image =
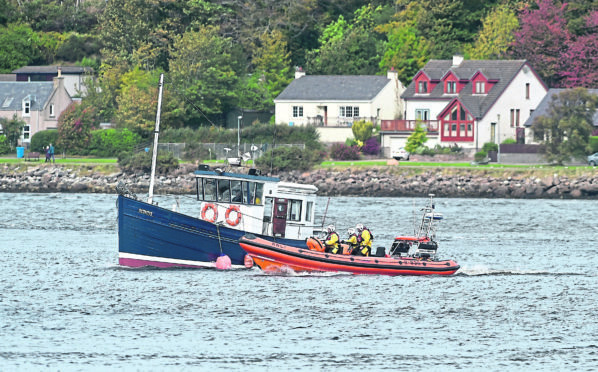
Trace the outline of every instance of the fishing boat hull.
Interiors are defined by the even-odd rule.
[[[245,251],[240,247],[238,240],[247,232],[229,228],[224,225],[220,226],[194,217],[169,210],[125,196],[118,195],[118,227],[119,265],[134,267],[148,266],[161,267],[215,267],[215,263],[221,253],[230,257],[233,268],[244,268]],[[305,240],[277,238],[276,241],[282,244],[306,248]],[[271,237],[259,236],[265,240],[275,240]]]
[[[270,241],[248,234],[239,239],[239,244],[262,270],[268,272],[283,272],[290,269],[296,272],[345,272],[354,274],[395,275],[453,275],[460,267],[454,260],[425,260],[412,257],[368,257],[334,254],[307,249],[303,247],[294,247],[276,242]]]

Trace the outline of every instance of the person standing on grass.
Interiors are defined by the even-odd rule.
[[[50,143],[48,152],[49,156],[50,159],[52,163],[55,163],[54,150],[54,148],[52,144]]]
[[[45,160],[46,164],[50,159],[49,148],[49,146],[46,146],[44,149],[45,153]]]

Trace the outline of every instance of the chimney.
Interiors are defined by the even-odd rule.
[[[389,71],[387,71],[387,78],[390,80],[398,80],[398,71],[395,70],[394,67],[391,67]]]
[[[306,75],[305,71],[303,71],[302,67],[298,66],[300,67],[296,68],[295,75],[295,79],[298,79]]]
[[[462,55],[454,55],[452,61],[452,67],[456,67],[460,65],[463,61],[464,59]]]

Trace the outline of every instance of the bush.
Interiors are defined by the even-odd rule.
[[[372,135],[374,126],[371,121],[360,120],[353,123],[352,127],[352,131],[354,138],[358,141],[364,142],[369,139]]]
[[[280,147],[269,151],[259,158],[255,160],[255,166],[263,172],[267,173],[271,171],[274,172],[298,170],[309,170],[315,165],[320,163],[325,154],[319,151],[314,151],[307,148],[303,149],[296,147]]]
[[[30,147],[30,151],[45,153],[45,147],[52,143],[55,148],[55,153],[57,154],[62,152],[62,150],[57,144],[58,135],[58,131],[54,129],[50,129],[37,132],[31,138]]]
[[[482,150],[483,151],[479,151],[474,154],[474,159],[476,162],[480,162],[484,161],[487,157],[487,153],[486,152]]]
[[[121,130],[114,129],[96,130],[91,132],[92,136],[88,150],[88,154],[98,157],[114,157],[114,155],[123,152],[132,152],[136,145],[140,144],[141,137],[137,134],[125,128]]]
[[[6,136],[4,135],[0,135],[0,154],[7,154],[11,152],[12,151],[8,140]]]
[[[592,154],[598,152],[598,136],[591,136],[589,140],[589,142],[590,150]]]
[[[153,151],[145,152],[139,152],[135,153],[126,151],[120,153],[118,156],[118,163],[122,170],[129,173],[151,173],[152,155]],[[178,160],[174,158],[172,153],[163,151],[159,151],[157,156],[156,173],[165,175],[178,168],[179,167]]]
[[[335,160],[356,160],[360,159],[359,147],[353,146],[347,146],[340,143],[336,143],[331,146],[330,153],[330,157]]]
[[[482,149],[481,150],[487,153],[490,151],[498,151],[498,145],[494,143],[490,142],[486,142],[482,147]]]
[[[515,139],[511,138],[507,138],[500,143],[505,144],[515,144],[518,142]]]
[[[370,155],[379,155],[381,146],[376,137],[371,137],[367,140],[366,140],[361,150],[363,154]]]

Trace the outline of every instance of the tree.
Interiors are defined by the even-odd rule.
[[[410,153],[415,153],[418,148],[424,145],[424,143],[428,140],[425,127],[422,123],[417,123],[416,127],[413,133],[408,137],[406,145],[405,150]]]
[[[360,120],[353,123],[352,128],[351,128],[355,139],[361,142],[361,146],[368,139],[372,136],[373,130],[373,123],[370,121]]]
[[[208,26],[196,31],[190,31],[176,38],[174,45],[171,50],[170,73],[175,89],[183,93],[187,99],[195,105],[203,114],[221,114],[237,104],[237,92],[240,70],[240,57],[233,47],[232,40],[219,36],[217,28]],[[205,120],[201,113],[188,107],[187,114],[191,121],[201,121]]]
[[[240,97],[240,107],[265,111],[274,108],[273,99],[287,86],[292,79],[290,72],[290,65],[289,54],[286,43],[281,32],[276,30],[269,33],[264,33],[259,39],[259,45],[256,44],[253,59],[254,71],[247,80],[246,78],[245,88],[246,92]]]
[[[309,52],[307,56],[306,67],[309,72],[314,74],[369,75],[378,73],[380,69],[379,63],[384,43],[381,36],[375,31],[376,19],[381,16],[382,7],[373,8],[370,4],[355,11],[355,17],[352,23],[347,23],[341,15],[337,21],[330,24],[325,28],[320,39],[320,47]]]
[[[2,128],[2,132],[6,138],[11,149],[14,149],[17,145],[22,133],[23,128],[26,124],[26,122],[18,118],[16,114],[14,114],[12,119],[0,118],[0,127]]]
[[[16,69],[26,65],[35,60],[39,57],[39,52],[37,42],[38,36],[28,25],[15,23],[5,26],[0,26],[0,73],[9,73]]]
[[[544,144],[544,152],[548,161],[561,164],[573,157],[583,159],[590,150],[589,142],[593,127],[593,117],[598,106],[598,96],[591,94],[584,88],[575,88],[577,89],[566,90],[557,95],[553,95],[549,106],[547,115],[537,117],[532,126],[535,138]]]
[[[566,20],[563,15],[567,5],[556,4],[551,0],[537,0],[538,10],[527,6],[521,14],[520,19],[521,28],[515,35],[515,41],[512,47],[512,57],[526,59],[534,68],[549,86],[561,86],[559,72],[562,68],[562,53],[571,41],[571,36],[566,27]]]
[[[413,77],[425,64],[428,58],[428,42],[422,37],[417,37],[415,28],[407,24],[401,24],[396,22],[382,26],[381,30],[386,30],[388,40],[385,44],[385,49],[384,54],[380,62],[380,67],[386,69],[394,68],[398,73],[398,77],[401,82],[409,82]]]
[[[484,20],[482,28],[476,39],[475,43],[468,52],[470,59],[478,59],[482,60],[489,59],[499,59],[507,53],[509,46],[514,42],[514,32],[519,26],[518,20],[514,12],[506,4],[502,4],[493,9],[490,14],[488,14]]]
[[[58,120],[58,130],[59,136],[57,141],[59,146],[72,154],[78,154],[84,152],[88,145],[91,139],[91,131],[98,127],[99,121],[95,108],[84,104],[72,103],[61,114]]]
[[[595,88],[598,84],[598,11],[594,10],[585,18],[586,24],[586,33],[576,37],[574,41],[569,44],[567,49],[563,54],[561,60],[566,61],[561,68],[559,75],[563,77],[562,85],[569,88],[578,87]]]
[[[158,77],[156,73],[153,74],[137,68],[123,75],[120,94],[117,98],[118,108],[114,117],[116,124],[118,128],[126,128],[148,140],[155,125],[156,111],[157,105]]]

